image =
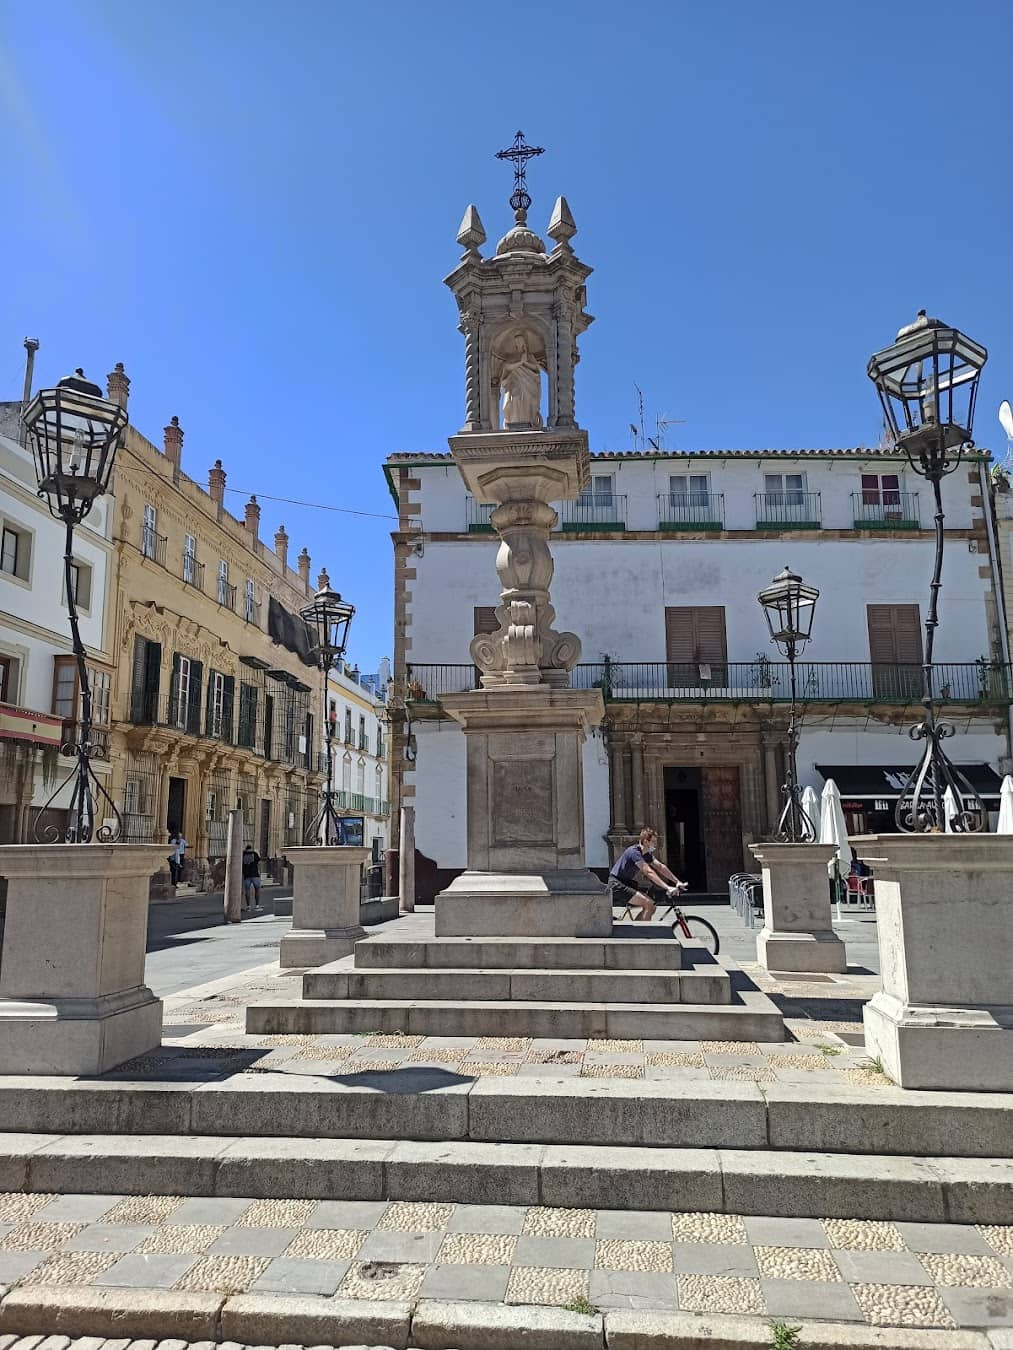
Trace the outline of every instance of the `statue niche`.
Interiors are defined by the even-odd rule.
[[[548,369],[544,342],[532,331],[512,328],[495,340],[492,349],[492,382],[494,395],[500,403],[500,429],[539,429],[543,427],[542,408],[542,371]]]

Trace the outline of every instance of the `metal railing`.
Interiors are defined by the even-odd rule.
[[[762,917],[764,909],[763,901],[762,878],[760,874],[737,873],[730,876],[728,884],[730,905],[749,928],[754,928],[757,916]]]
[[[236,604],[236,586],[220,579],[219,580],[217,591],[217,600],[218,604],[234,611]]]
[[[669,492],[658,494],[658,520],[660,529],[707,529],[718,530],[724,528],[724,494],[710,492],[696,493]]]
[[[777,527],[782,528],[810,528],[817,529],[821,527],[821,496],[820,492],[810,493],[794,490],[754,493],[757,528]]]
[[[164,567],[166,560],[167,537],[159,534],[149,527],[141,525],[140,548],[142,556],[154,561]]]
[[[694,664],[662,662],[607,662],[578,664],[571,673],[571,685],[576,688],[600,688],[610,701],[657,701],[788,702],[790,698],[789,664],[758,657],[751,661]],[[799,703],[912,704],[922,697],[922,666],[912,664],[798,661],[795,668]],[[932,666],[933,697],[941,704],[1006,705],[1013,703],[1013,667],[982,660],[970,663],[943,663]],[[408,701],[433,705],[444,695],[479,688],[479,673],[472,664],[413,664],[407,668],[404,686]]]
[[[203,591],[205,569],[204,564],[199,562],[193,555],[184,553],[182,560],[182,569],[181,574],[184,584]]]
[[[852,493],[854,528],[903,529],[914,529],[920,527],[920,519],[918,494],[887,490],[866,490]]]
[[[343,810],[371,816],[387,816],[390,812],[390,802],[343,789],[333,791],[331,795],[334,806],[337,810]]]
[[[625,530],[627,499],[625,494],[593,494],[574,500],[563,501],[555,504],[559,516],[561,528],[565,531],[598,530]]]
[[[472,496],[468,495],[466,501],[466,520],[468,533],[492,533],[491,514],[496,509],[494,504],[480,504]]]
[[[260,627],[261,621],[261,603],[244,598],[244,618],[246,622],[255,626]]]

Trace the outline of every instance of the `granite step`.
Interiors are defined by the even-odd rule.
[[[679,1149],[526,1144],[204,1136],[182,1140],[175,1136],[74,1135],[0,1135],[0,1158],[5,1189],[16,1192],[384,1200],[763,1214],[778,1217],[827,1217],[1005,1225],[1013,1221],[1013,1159],[979,1160],[874,1155],[856,1156],[711,1148]]]
[[[709,955],[698,948],[686,948],[673,937],[670,925],[618,925],[612,938],[547,938],[537,939],[453,937],[415,941],[377,935],[363,939],[355,946],[354,963],[357,968],[389,969],[450,968],[473,969],[574,969],[678,971],[684,964],[684,954],[696,965],[710,962]]]
[[[737,1040],[779,1043],[785,1039],[783,1015],[763,993],[747,992],[734,1004],[683,1003],[670,1005],[595,1002],[567,1003],[545,1001],[368,999],[278,1001],[247,1005],[246,1032],[257,1035],[305,1035],[374,1032],[450,1036],[514,1036],[569,1039],[642,1037],[667,1040]]]
[[[303,978],[303,998],[311,1000],[387,1000],[518,1001],[575,1004],[588,1003],[677,1004],[681,1003],[729,1005],[731,997],[728,973],[717,965],[675,971],[549,970],[497,968],[493,969],[356,969],[333,965],[326,969],[307,972]]]
[[[548,1066],[539,1076],[473,1077],[466,1070],[409,1063],[398,1069],[309,1075],[266,1069],[251,1073],[183,1060],[177,1076],[154,1081],[128,1077],[91,1080],[36,1076],[0,1077],[0,1120],[6,1130],[31,1135],[129,1135],[141,1151],[146,1135],[174,1136],[181,1152],[202,1135],[224,1136],[452,1141],[547,1144],[564,1140],[573,1146],[711,1148],[780,1152],[1004,1158],[1013,1146],[1013,1098],[1008,1094],[903,1090],[894,1088],[736,1081],[561,1077]],[[0,1147],[0,1192],[14,1182]]]

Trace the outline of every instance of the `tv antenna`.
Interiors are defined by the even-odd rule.
[[[674,425],[685,424],[686,419],[678,419],[659,414],[656,418],[656,424],[657,434],[655,438],[649,438],[649,444],[659,452],[665,449],[665,435],[668,427]]]

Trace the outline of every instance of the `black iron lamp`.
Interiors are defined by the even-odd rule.
[[[320,808],[306,832],[306,844],[320,843],[321,839],[327,844],[344,842],[344,827],[334,804],[332,747],[336,729],[328,710],[328,674],[335,662],[345,651],[350,624],[355,612],[354,606],[343,600],[340,594],[326,585],[317,591],[312,602],[300,610],[300,616],[308,627],[318,666],[323,675],[323,719],[326,743],[327,775]]]
[[[780,839],[792,842],[815,842],[818,832],[816,826],[802,806],[797,770],[798,731],[797,726],[797,690],[795,664],[798,656],[810,639],[819,591],[786,566],[757,597],[765,615],[772,641],[785,656],[789,664],[790,687],[790,711],[786,747],[786,776],[782,791],[785,798],[785,805],[778,823],[777,834]]]
[[[909,731],[912,739],[926,743],[923,755],[898,798],[895,817],[898,828],[906,832],[973,832],[987,829],[987,813],[979,795],[946,755],[941,743],[956,730],[949,722],[936,722],[933,683],[933,652],[944,549],[944,515],[941,492],[942,479],[957,468],[966,449],[972,448],[973,415],[979,378],[987,357],[987,350],[956,329],[921,312],[913,323],[900,330],[895,343],[870,357],[867,370],[879,394],[889,435],[905,456],[913,471],[932,484],[934,497],[935,553],[928,610],[924,628],[922,720]],[[954,805],[947,813],[947,788]]]
[[[40,498],[46,498],[51,515],[65,523],[64,573],[69,619],[80,690],[80,713],[74,742],[62,745],[61,753],[76,757],[65,838],[67,843],[114,842],[122,832],[119,813],[91,765],[101,748],[91,742],[92,694],[79,626],[73,552],[74,529],[88,515],[96,499],[108,491],[115,455],[128,421],[126,409],[102,396],[102,390],[77,369],[74,375],[61,379],[55,388],[40,390],[25,410],[22,421],[33,450]],[[60,833],[56,826],[41,827],[44,815],[70,780],[64,780],[37,814],[33,831],[40,842],[56,842]],[[95,827],[96,795],[103,798],[113,823]]]

